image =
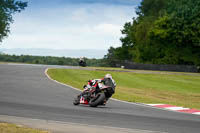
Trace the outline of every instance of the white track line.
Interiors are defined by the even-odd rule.
[[[48,68],[45,69],[45,74],[48,78],[49,79],[55,82],[64,86],[69,87],[78,91],[82,91],[80,89],[76,88],[74,88],[74,87],[60,82],[51,78],[47,73],[47,71],[50,69]]]
[[[179,107],[167,107],[164,109],[174,110],[172,111],[185,110],[189,110],[189,108]]]
[[[200,115],[200,112],[196,112],[194,113],[191,114]]]
[[[146,105],[153,106],[166,105],[164,104],[148,104]]]

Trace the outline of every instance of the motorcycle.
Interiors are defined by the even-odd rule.
[[[92,86],[91,85],[84,85],[84,89],[82,93],[75,98],[73,102],[74,105],[80,105],[78,104],[89,105],[91,107],[96,107],[100,105],[105,105],[106,101],[107,101],[107,97],[106,97],[108,92],[109,86],[106,86],[101,83],[98,83],[96,80],[96,83]],[[92,87],[94,86],[95,86],[97,87]]]
[[[82,60],[80,61],[79,62],[79,66],[86,67],[86,62]]]

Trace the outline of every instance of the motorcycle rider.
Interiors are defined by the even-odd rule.
[[[86,62],[84,57],[80,57],[79,60],[79,66],[85,67],[86,66]]]
[[[88,81],[88,85],[92,87],[87,87],[85,86],[87,89],[90,88],[96,89],[97,92],[101,87],[106,86],[108,87],[108,90],[106,94],[106,98],[103,104],[105,105],[107,100],[115,93],[116,84],[114,80],[115,79],[113,79],[111,74],[107,74],[103,77],[105,78],[100,79],[96,79],[90,80]],[[101,84],[102,82],[103,84],[103,85]]]
[[[114,80],[115,79],[113,79],[111,74],[106,74],[102,80],[101,78],[101,82],[103,82],[105,86],[109,86],[108,91],[108,93],[106,97],[107,97],[107,101],[115,92],[116,84]]]

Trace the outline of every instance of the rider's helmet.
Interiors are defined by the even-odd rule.
[[[84,57],[80,57],[79,59],[80,61],[84,61]]]
[[[111,74],[107,74],[103,77],[105,78],[109,78],[112,79],[112,75]]]

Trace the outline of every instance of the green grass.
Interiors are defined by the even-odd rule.
[[[36,129],[29,128],[18,125],[11,124],[5,123],[0,123],[0,133],[51,133],[47,131],[44,131]]]
[[[104,70],[119,71],[133,72],[138,73],[154,73],[165,74],[169,74],[184,75],[195,75],[200,76],[200,73],[185,72],[177,72],[163,71],[149,70],[144,70],[130,69],[116,68],[118,67],[112,68],[114,67],[85,67],[87,68],[95,70]]]
[[[113,95],[113,99],[114,98],[131,102],[148,103],[163,103],[176,105],[185,107],[196,108],[200,109],[200,76],[190,75],[186,75],[168,74],[167,72],[163,73],[150,74],[127,72],[118,72],[94,71],[84,70],[62,69],[49,69],[48,73],[50,77],[58,81],[72,86],[81,89],[83,85],[87,83],[87,80],[97,78],[101,78],[107,73],[111,73],[117,84],[116,91],[117,92]]]

